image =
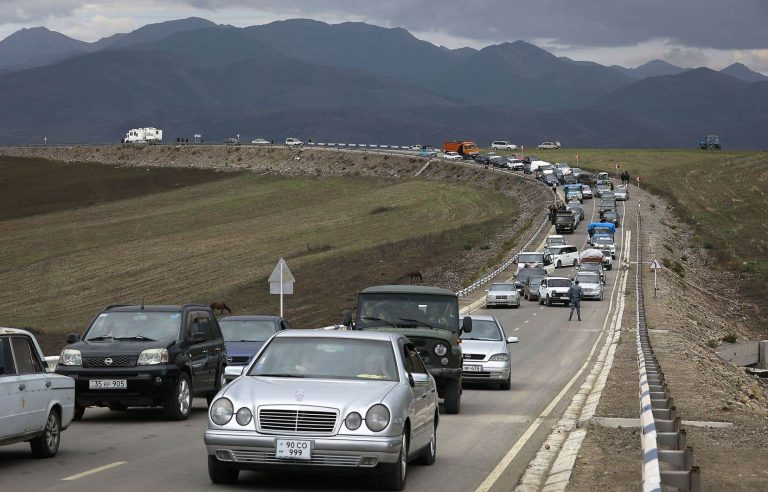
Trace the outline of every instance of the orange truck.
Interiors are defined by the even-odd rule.
[[[478,155],[480,152],[479,146],[473,141],[447,141],[443,143],[443,152],[456,152],[466,158],[471,158]]]

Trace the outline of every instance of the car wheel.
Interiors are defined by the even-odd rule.
[[[381,476],[381,485],[384,490],[400,491],[405,489],[407,468],[408,440],[404,431],[401,440],[401,450],[396,463],[386,465]]]
[[[556,268],[560,268],[562,267],[562,263],[559,259],[556,264]]]
[[[549,298],[549,294],[546,299],[546,305],[547,307],[551,307],[552,306],[552,302],[550,296]]]
[[[573,266],[575,267],[578,266],[578,260],[576,259],[574,259],[572,267]]]
[[[61,431],[60,418],[57,410],[52,410],[49,414],[42,434],[30,440],[30,446],[33,455],[38,458],[49,458],[56,455],[60,444],[60,433]]]
[[[461,379],[451,379],[446,382],[444,404],[445,409],[448,414],[456,414],[460,413],[461,387]]]
[[[164,411],[167,417],[171,420],[186,420],[189,416],[191,412],[192,396],[192,390],[189,377],[186,373],[182,372],[179,375],[172,395],[164,402]]]
[[[539,296],[539,300],[538,298],[539,305],[543,305],[544,303],[544,299]]]
[[[437,444],[436,439],[437,419],[435,415],[432,430],[431,438],[428,445],[425,449],[424,453],[419,460],[418,463],[424,465],[433,465],[436,459],[436,446]]]
[[[208,455],[208,472],[211,482],[218,484],[231,484],[237,482],[239,475],[239,470],[220,461],[213,455]]]
[[[85,410],[85,407],[75,403],[73,419],[75,421],[79,421],[83,418]]]
[[[224,369],[225,368],[221,367],[219,372],[217,380],[215,389],[210,393],[206,397],[207,403],[209,407],[214,399],[216,395],[226,384]]]

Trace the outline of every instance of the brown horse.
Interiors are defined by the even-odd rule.
[[[422,274],[418,271],[413,271],[408,274],[409,280],[411,284],[419,283],[423,283],[423,278]]]
[[[210,303],[210,308],[214,311],[219,310],[220,311],[220,315],[223,315],[225,310],[228,314],[231,314],[232,312],[230,308],[223,302],[218,302],[218,301],[211,304]]]

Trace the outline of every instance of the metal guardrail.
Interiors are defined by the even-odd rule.
[[[699,466],[693,465],[693,448],[686,445],[686,430],[681,427],[681,419],[678,415],[661,367],[652,349],[645,317],[643,283],[643,263],[640,204],[638,203],[637,215],[636,256],[637,265],[636,276],[636,341],[638,361],[641,433],[641,446],[643,458],[642,477],[642,491],[647,492],[661,492],[661,485],[673,486],[680,490],[698,492],[702,489]],[[661,462],[669,466],[662,470]]]

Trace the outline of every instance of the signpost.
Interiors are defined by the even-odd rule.
[[[283,317],[284,313],[284,303],[283,298],[284,294],[289,295],[293,294],[293,286],[295,282],[295,279],[289,269],[287,264],[283,258],[281,257],[268,280],[270,287],[270,294],[280,294],[280,316]]]
[[[654,272],[654,297],[656,297],[657,285],[657,271],[662,268],[662,266],[657,259],[654,259],[650,267]]]

